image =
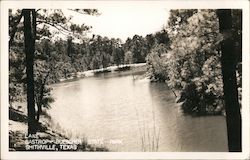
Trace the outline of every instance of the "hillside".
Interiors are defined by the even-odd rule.
[[[59,127],[54,124],[49,115],[45,112],[41,118],[41,122],[37,124],[38,132],[34,135],[27,135],[28,126],[27,125],[27,117],[22,108],[19,105],[18,109],[9,107],[9,151],[24,151],[28,150],[37,151],[90,151],[108,151],[108,149],[102,146],[97,146],[89,145],[84,137],[78,138],[76,139],[69,136]]]

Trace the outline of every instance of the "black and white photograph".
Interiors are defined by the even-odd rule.
[[[223,154],[241,159],[250,159],[249,150],[249,17],[249,1],[242,0],[237,3],[228,4],[224,0],[216,6],[216,1],[211,2],[211,7],[198,5],[195,1],[191,1],[186,5],[168,1],[143,1],[99,2],[95,1],[91,2],[65,1],[52,1],[36,3],[31,1],[20,2],[14,1],[3,1],[1,15],[1,46],[6,48],[1,50],[1,148],[1,159],[29,159],[29,155],[47,155],[40,159],[49,159],[49,154],[58,155],[72,155],[79,153],[78,159],[84,158],[84,154],[94,154],[95,159],[102,158],[102,154],[116,153],[116,159],[126,158],[117,154],[126,153],[131,158],[130,153],[145,155],[143,159],[161,158],[167,158],[168,153],[180,154],[182,159],[189,158],[181,153],[203,153],[203,158],[209,158],[205,154],[214,154],[211,158],[223,159]],[[210,4],[207,0],[200,4]],[[158,153],[164,155],[159,158]],[[27,153],[26,158],[21,156]],[[171,159],[177,158],[173,155]]]

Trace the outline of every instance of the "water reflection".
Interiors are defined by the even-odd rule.
[[[71,82],[58,84],[54,86],[53,94],[56,99],[52,106],[51,113],[55,120],[66,129],[78,134],[83,134],[89,139],[95,139],[102,138],[108,141],[116,139],[121,140],[123,144],[104,144],[114,151],[142,151],[143,149],[147,151],[153,151],[152,146],[156,146],[158,136],[158,151],[227,151],[225,118],[221,116],[213,117],[203,117],[195,118],[187,116],[183,116],[178,109],[179,105],[175,103],[175,98],[171,90],[170,91],[165,83],[149,83],[149,80],[141,79],[134,80],[130,72],[120,72],[113,74],[112,73],[100,74],[95,77],[86,78]],[[144,144],[142,146],[142,138]]]

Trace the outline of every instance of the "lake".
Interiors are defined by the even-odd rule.
[[[174,95],[165,83],[150,83],[148,79],[142,79],[138,78],[142,73],[136,73],[134,80],[131,71],[100,74],[99,75],[53,85],[53,90],[52,94],[55,100],[50,111],[49,111],[54,121],[71,133],[76,136],[85,136],[89,143],[106,146],[112,151],[131,151],[135,152],[146,151],[175,152],[179,152],[200,151],[204,152],[208,151],[219,152],[227,151],[227,142],[226,121],[224,116],[212,116],[198,117],[184,116],[179,109],[179,104],[176,104]]]

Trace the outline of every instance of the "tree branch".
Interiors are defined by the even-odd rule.
[[[67,9],[69,10],[80,14],[87,15],[94,15],[99,16],[100,14],[100,12],[99,14],[97,9]]]
[[[66,36],[71,33],[70,32],[70,31],[66,29],[65,29],[60,25],[56,25],[53,23],[47,21],[37,20],[37,23],[42,24],[40,23],[44,23],[56,29],[62,33],[62,34]],[[62,28],[59,28],[60,27]]]
[[[44,23],[52,27],[53,27],[61,32],[70,33],[70,30],[59,24],[56,24],[52,22],[41,20],[37,20],[37,23],[42,24],[40,23]]]
[[[41,9],[42,8],[38,9],[35,11],[36,13],[41,10]]]

